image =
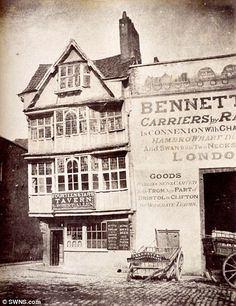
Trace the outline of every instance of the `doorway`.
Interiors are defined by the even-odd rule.
[[[62,256],[63,250],[63,231],[61,230],[51,230],[51,235],[50,239],[51,243],[50,252],[50,265],[54,266],[58,266],[60,264]]]
[[[206,235],[211,235],[213,230],[236,232],[236,221],[235,223],[236,215],[236,168],[217,168],[213,169],[200,169],[200,190],[201,202],[201,232],[203,237]],[[202,251],[202,266],[203,272],[205,269],[213,271],[213,270],[221,270],[222,266],[222,259],[218,260],[216,256],[204,256]]]
[[[236,175],[236,171],[228,171],[220,172],[216,172],[203,174],[204,194],[205,218],[205,234],[211,235],[212,231],[216,230],[234,232],[236,232]]]

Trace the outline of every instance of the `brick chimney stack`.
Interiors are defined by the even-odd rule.
[[[120,43],[121,57],[123,60],[132,59],[134,60],[134,63],[139,64],[141,63],[141,57],[139,41],[139,35],[135,28],[133,23],[130,18],[126,15],[126,12],[123,12],[122,17],[119,21],[120,39]]]

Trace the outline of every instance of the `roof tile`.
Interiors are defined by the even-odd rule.
[[[40,64],[38,68],[27,86],[20,94],[28,93],[36,90],[37,87],[40,82],[41,81],[51,65],[52,64]]]
[[[121,59],[121,55],[116,55],[114,56],[98,60],[95,60],[94,63],[97,67],[103,74],[105,78],[109,79],[110,78],[118,78],[127,76],[128,71],[129,67],[133,62],[132,60],[123,60]]]

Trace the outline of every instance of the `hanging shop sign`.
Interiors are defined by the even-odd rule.
[[[130,230],[128,221],[109,221],[111,222],[107,222],[107,234],[108,250],[129,250],[130,248]]]
[[[86,191],[84,192],[61,193],[56,193],[52,194],[52,206],[53,210],[66,210],[71,209],[75,210],[88,209],[95,209],[95,192],[91,191]]]

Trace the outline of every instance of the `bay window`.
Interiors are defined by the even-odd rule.
[[[58,192],[71,191],[98,190],[119,190],[127,188],[126,168],[125,155],[104,157],[102,156],[96,156],[87,155],[83,156],[76,156],[72,158],[66,157],[60,157],[56,158],[56,167],[57,189]]]
[[[79,62],[75,63],[70,63],[59,66],[59,91],[68,91],[72,90],[81,89],[81,87],[89,87],[90,85],[90,69],[88,65],[86,63],[82,62]]]
[[[87,134],[88,132],[92,134],[112,132],[117,131],[122,129],[122,117],[120,107],[114,110],[106,111],[97,110],[93,108],[85,106],[82,106],[77,108],[60,110],[56,110],[56,135],[59,136],[66,135],[66,136],[78,134]]]

